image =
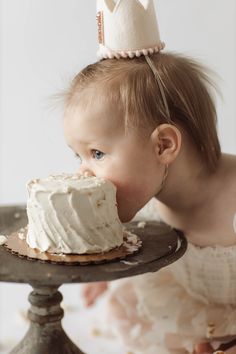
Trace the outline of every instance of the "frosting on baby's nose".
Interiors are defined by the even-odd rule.
[[[78,175],[81,175],[85,177],[95,177],[95,175],[92,171],[86,170],[84,170],[80,169],[78,173]]]
[[[93,176],[94,178],[95,174],[90,171],[85,171],[83,174],[83,176],[88,177],[92,177]]]
[[[86,177],[95,176],[95,175],[86,165],[82,163],[79,168],[78,174]]]

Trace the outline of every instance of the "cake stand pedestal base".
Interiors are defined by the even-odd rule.
[[[33,291],[29,294],[29,301],[31,305],[28,314],[30,322],[30,328],[22,340],[10,354],[84,354],[69,338],[64,331],[61,324],[61,320],[63,317],[63,309],[59,306],[62,300],[62,296],[58,289],[62,284],[77,283],[85,283],[103,281],[110,281],[156,271],[172,263],[181,257],[185,253],[187,246],[187,242],[182,232],[171,228],[163,223],[153,222],[148,222],[141,226],[136,223],[127,224],[126,227],[131,233],[138,235],[142,242],[142,246],[139,252],[124,259],[102,264],[74,265],[64,265],[52,264],[47,262],[33,261],[17,256],[13,254],[3,246],[0,246],[0,281],[6,282],[25,283],[29,284],[33,287]],[[9,235],[27,225],[27,218],[25,206],[7,206],[5,207],[0,207],[0,234]]]
[[[62,294],[58,291],[58,287],[35,287],[32,285],[34,289],[29,296],[29,301],[31,305],[28,313],[28,317],[31,321],[29,329],[22,341],[9,353],[12,354],[56,354],[84,354],[69,338],[64,331],[61,324],[61,319],[63,318],[64,312],[60,305],[62,298]]]

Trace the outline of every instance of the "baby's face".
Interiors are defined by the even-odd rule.
[[[85,107],[78,107],[72,112],[67,111],[64,120],[64,131],[66,140],[68,144],[81,161],[79,172],[83,173],[87,172],[90,174],[107,179],[114,183],[117,188],[117,193],[118,213],[122,222],[130,221],[134,216],[157,192],[160,186],[160,176],[158,176],[159,167],[157,162],[154,148],[150,139],[147,137],[142,140],[137,134],[130,132],[125,134],[122,117],[117,107],[108,104],[95,99],[92,104]]]

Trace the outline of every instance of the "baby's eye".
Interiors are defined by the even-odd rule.
[[[105,155],[104,153],[98,150],[94,150],[94,149],[90,152],[92,152],[92,157],[96,160],[101,160]]]

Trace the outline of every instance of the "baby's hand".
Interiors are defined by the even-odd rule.
[[[207,343],[200,343],[196,345],[195,349],[194,354],[212,354],[213,350],[213,349],[210,344],[206,342]]]
[[[228,354],[236,354],[236,347],[235,345],[224,351],[220,350],[216,350],[214,351],[212,347],[211,347],[209,343],[200,343],[195,347],[195,351],[194,354]]]
[[[83,286],[82,291],[82,295],[86,305],[88,307],[94,304],[97,299],[106,291],[108,287],[108,283],[106,282],[97,282],[95,283],[90,283]]]

